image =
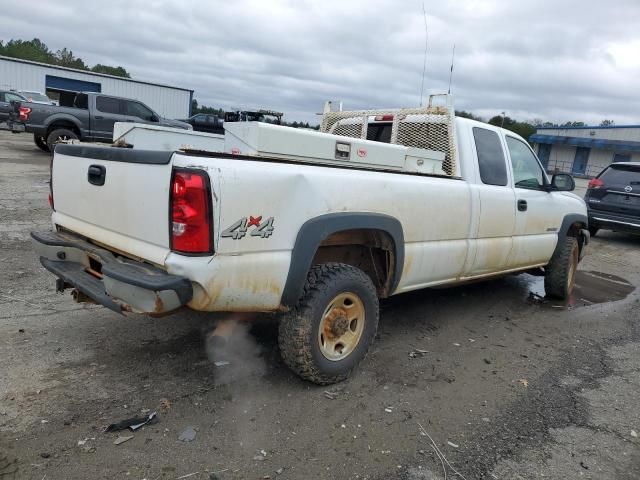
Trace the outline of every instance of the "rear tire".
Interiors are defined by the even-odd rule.
[[[315,266],[311,269],[304,287],[303,294],[297,306],[282,316],[279,327],[279,346],[282,357],[286,365],[302,378],[317,384],[325,385],[343,381],[366,355],[376,333],[379,315],[379,306],[376,290],[371,280],[363,271],[346,264],[330,263]]]
[[[65,140],[79,139],[76,133],[68,129],[64,128],[59,128],[53,130],[47,137],[46,142],[50,152],[54,152],[55,145],[58,141]]]
[[[573,290],[575,281],[575,275],[579,260],[579,246],[576,238],[567,236],[557,248],[552,257],[549,263],[545,268],[545,291],[547,296],[564,300],[569,298]]]
[[[45,152],[49,153],[50,151],[49,147],[44,137],[36,134],[34,134],[34,142],[37,146],[39,148]]]

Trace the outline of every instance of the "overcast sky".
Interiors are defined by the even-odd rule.
[[[326,99],[343,100],[347,109],[410,106],[419,105],[425,34],[421,0],[288,0],[161,1],[139,0],[98,0],[30,1],[0,0],[0,40],[41,38],[53,51],[66,46],[90,65],[98,63],[124,66],[134,78],[194,89],[199,104],[223,107],[261,107],[284,111],[286,120],[315,120]],[[523,2],[500,0],[426,0],[428,43],[425,94],[447,91],[452,45],[456,45],[452,91],[457,109],[466,109],[487,118],[504,111],[513,118],[557,121],[580,120],[591,123],[613,118],[617,124],[640,123],[640,0],[540,0]]]

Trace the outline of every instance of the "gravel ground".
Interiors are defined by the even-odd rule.
[[[37,150],[29,135],[0,132],[0,429],[0,479],[265,479],[442,479],[446,478],[487,479],[640,479],[640,330],[639,325],[640,238],[609,232],[599,233],[582,265],[575,296],[567,306],[540,298],[541,278],[523,275],[445,290],[429,290],[398,296],[383,303],[379,334],[369,356],[347,382],[328,388],[307,384],[288,371],[278,357],[275,319],[261,316],[247,333],[239,332],[238,355],[228,367],[215,368],[208,359],[204,339],[217,317],[190,312],[157,319],[144,316],[123,317],[99,307],[74,304],[68,295],[55,294],[53,277],[40,266],[28,240],[30,230],[50,228],[47,200],[49,156]],[[105,425],[156,410],[159,420],[132,433],[102,433]],[[196,434],[192,441],[178,440],[191,426]],[[116,446],[118,436],[134,437]]]

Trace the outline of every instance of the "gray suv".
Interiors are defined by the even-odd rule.
[[[609,165],[595,178],[590,181],[585,198],[588,210],[589,231],[593,237],[599,229],[603,229],[640,234],[640,162],[620,162]]]

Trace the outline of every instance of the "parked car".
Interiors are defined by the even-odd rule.
[[[210,114],[204,114],[200,113],[200,114],[193,115],[187,119],[182,120],[192,126],[194,131],[207,132],[207,133],[224,134],[224,121],[216,115]]]
[[[233,122],[226,125],[224,152],[155,151],[70,145],[58,145],[52,160],[51,197],[53,231],[32,232],[33,244],[43,266],[57,277],[57,290],[72,289],[75,300],[99,303],[119,313],[137,312],[161,315],[185,306],[202,311],[243,312],[280,312],[279,345],[285,363],[301,377],[323,385],[343,380],[365,356],[377,332],[380,298],[427,287],[453,285],[518,272],[544,269],[546,294],[566,299],[572,292],[577,267],[589,241],[586,206],[583,199],[569,192],[576,186],[569,174],[557,174],[550,180],[528,143],[517,134],[485,123],[453,117],[453,106],[446,112],[433,108],[398,110],[379,116],[393,123],[392,144],[360,138],[370,112],[339,112],[343,119],[334,123],[352,136],[327,133],[331,114],[324,114],[322,133],[257,122]]]
[[[37,146],[45,151],[53,151],[54,144],[60,140],[77,139],[89,142],[93,141],[112,142],[114,122],[131,122],[146,123],[185,129],[192,129],[191,125],[175,120],[164,119],[143,103],[136,100],[105,95],[93,92],[77,93],[71,107],[65,107],[28,102],[19,104],[17,114],[13,114],[13,122],[24,122],[26,131],[34,134],[34,140]]]
[[[25,97],[13,91],[0,90],[0,123],[8,122],[10,115],[14,110],[14,105],[11,104],[12,101],[23,102],[27,101]]]
[[[37,91],[31,91],[21,90],[17,92],[28,100],[27,101],[31,103],[35,103],[47,105],[56,105],[56,103],[45,94]]]
[[[609,165],[595,178],[589,182],[585,200],[588,210],[589,228],[592,237],[601,229],[640,234],[640,162],[620,162]]]

